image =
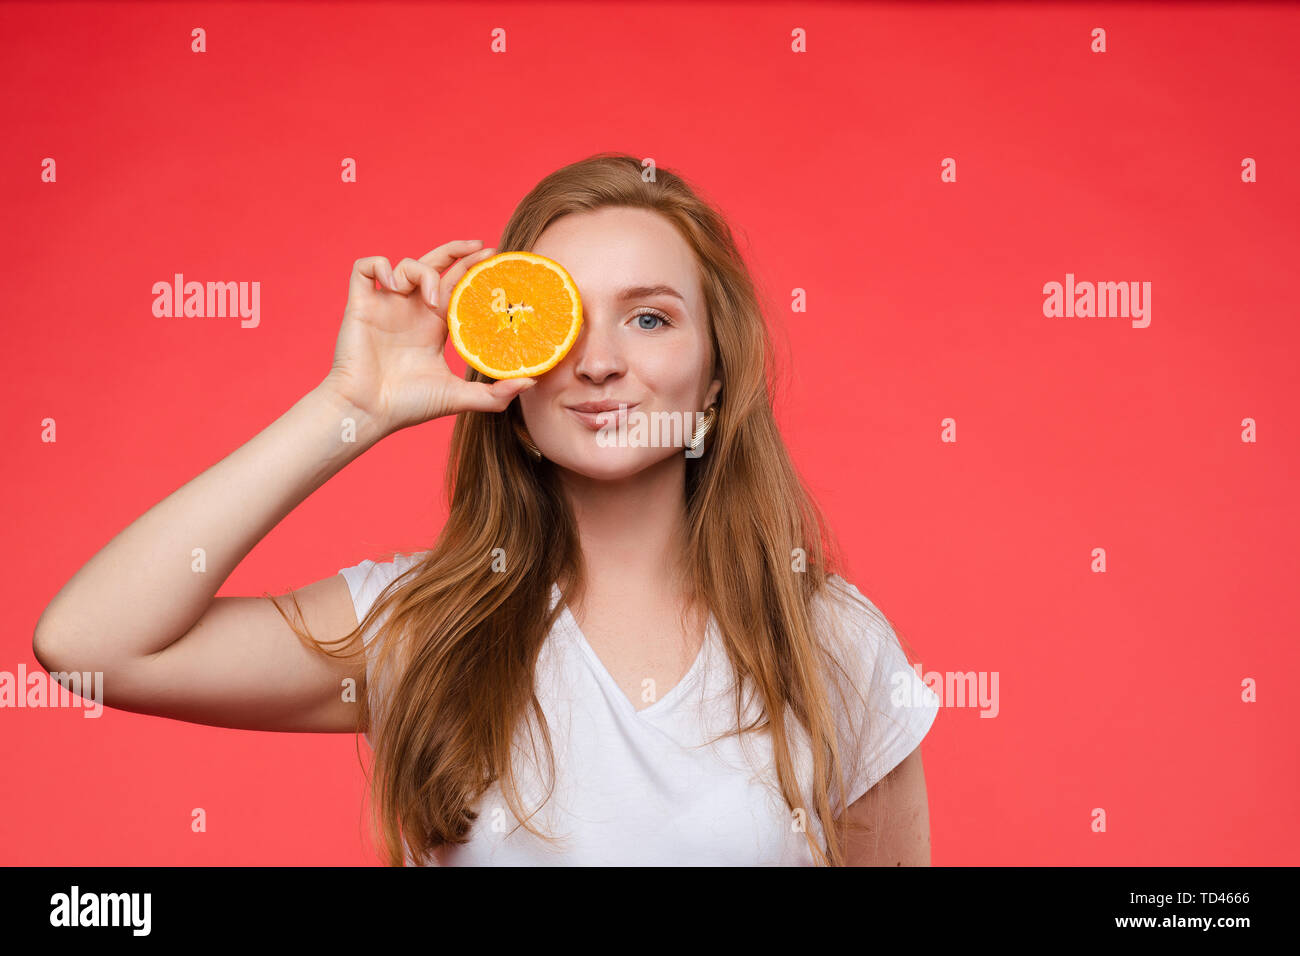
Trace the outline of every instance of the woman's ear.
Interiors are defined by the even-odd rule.
[[[715,378],[710,385],[703,407],[706,409],[716,403],[718,395],[721,389],[722,384],[721,380]]]

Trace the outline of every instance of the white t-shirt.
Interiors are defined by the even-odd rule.
[[[778,792],[772,746],[766,734],[749,733],[707,743],[735,725],[733,672],[711,615],[701,653],[681,682],[639,711],[601,663],[566,606],[543,644],[535,672],[535,690],[545,715],[554,751],[554,792],[530,822],[563,843],[547,844],[519,825],[496,784],[484,795],[468,843],[444,848],[437,853],[438,865],[813,865],[813,859],[796,819]],[[940,701],[908,664],[894,634],[876,608],[851,584],[833,577],[868,606],[865,610],[841,599],[822,599],[817,614],[830,610],[845,626],[828,630],[845,638],[831,643],[859,691],[866,690],[867,710],[855,694],[843,706],[833,684],[830,689],[837,716],[850,805],[918,747],[936,717]],[[339,571],[348,583],[359,622],[385,586],[428,554],[422,551],[379,564],[369,560]],[[537,735],[536,759],[526,736],[517,739],[515,771],[525,809],[535,809],[546,794],[550,771],[543,740]],[[798,780],[811,808],[811,757],[806,730],[790,717]],[[374,627],[363,636],[369,652],[368,679],[377,647]],[[823,829],[811,809],[803,817],[821,842]],[[372,707],[382,706],[383,690],[369,681]],[[760,711],[751,694],[746,724]],[[561,598],[558,586],[552,584],[551,607]],[[830,799],[839,816],[834,787]]]

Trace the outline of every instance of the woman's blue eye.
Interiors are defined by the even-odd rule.
[[[640,324],[639,320],[645,318],[650,318],[659,320],[666,325],[672,325],[666,317],[659,313],[646,311],[638,314],[637,318],[639,323],[639,327],[647,331],[653,331],[661,326],[648,326]]]

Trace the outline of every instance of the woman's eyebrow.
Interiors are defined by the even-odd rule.
[[[674,297],[680,300],[685,304],[685,297],[671,286],[662,284],[627,287],[620,291],[616,298],[621,301],[665,295]]]

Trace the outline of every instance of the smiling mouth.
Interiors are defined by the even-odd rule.
[[[624,409],[617,408],[596,412],[590,412],[580,411],[572,407],[566,407],[567,411],[582,424],[591,430],[596,431],[602,428],[616,426],[620,416],[626,417],[626,413],[637,407],[639,403],[628,405]]]

